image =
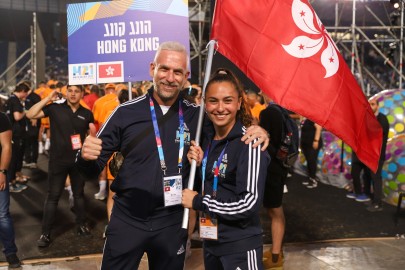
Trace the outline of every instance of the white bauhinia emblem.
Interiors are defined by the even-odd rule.
[[[333,76],[337,71],[339,67],[339,60],[335,44],[329,35],[318,17],[308,5],[298,0],[293,0],[292,9],[292,16],[294,21],[298,28],[307,33],[310,34],[319,36],[319,38],[313,39],[307,36],[296,36],[289,45],[282,45],[285,50],[291,55],[298,58],[307,58],[312,56],[321,50],[326,40],[327,46],[323,51],[321,55],[321,62],[326,71],[325,79],[326,78]],[[314,15],[316,19],[316,26],[314,23]]]
[[[114,75],[114,71],[115,69],[110,66],[106,69],[107,76],[111,76]]]

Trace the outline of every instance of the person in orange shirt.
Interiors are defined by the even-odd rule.
[[[100,129],[105,122],[108,118],[109,115],[120,103],[118,98],[121,91],[122,90],[128,90],[128,87],[124,84],[117,84],[115,88],[115,94],[116,94],[115,98],[108,100],[105,101],[102,105],[99,115],[99,119]]]
[[[116,99],[117,95],[116,94],[116,88],[115,84],[110,83],[105,85],[105,95],[96,100],[93,106],[92,112],[93,112],[95,124],[95,125],[98,131],[100,127],[100,123],[102,122],[101,113],[102,112],[104,103],[110,100]]]
[[[105,95],[96,100],[93,106],[93,110],[94,122],[95,125],[97,130],[99,130],[101,126],[101,123],[105,120],[102,118],[103,108],[105,103],[109,101],[114,100],[117,98],[116,91],[116,85],[111,83],[109,83],[105,85]],[[99,177],[99,192],[95,194],[94,193],[94,198],[99,200],[103,200],[106,198],[107,194],[107,175],[106,168],[104,168],[100,174]]]
[[[254,124],[258,124],[259,122],[259,120],[260,112],[266,108],[266,105],[262,105],[259,101],[259,97],[258,93],[250,89],[247,89],[246,92],[246,99],[251,111],[251,113],[254,119],[253,122]]]

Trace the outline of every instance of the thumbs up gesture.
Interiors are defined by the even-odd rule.
[[[96,129],[95,125],[91,122],[89,125],[89,134],[86,138],[83,144],[83,146],[81,152],[81,157],[86,160],[96,160],[99,156],[101,152],[102,148],[102,140],[96,137],[97,132]]]

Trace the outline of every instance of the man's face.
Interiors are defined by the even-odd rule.
[[[15,92],[15,96],[17,96],[19,100],[25,100],[28,95],[28,92],[22,91],[18,92]]]
[[[376,113],[378,112],[379,106],[377,101],[375,100],[370,100],[369,103],[371,107],[373,112]]]
[[[81,89],[76,86],[69,86],[67,90],[66,97],[67,101],[71,104],[74,105],[79,103],[81,98],[83,97],[83,91],[81,91]]]
[[[174,101],[177,97],[180,91],[184,86],[187,81],[188,76],[189,72],[187,68],[187,58],[185,54],[177,51],[162,50],[156,58],[155,62],[151,63],[150,68],[150,74],[153,79],[154,90],[157,96],[157,100],[163,103],[169,103]]]

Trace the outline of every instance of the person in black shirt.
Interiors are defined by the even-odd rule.
[[[267,148],[271,158],[271,162],[267,169],[267,175],[264,196],[263,205],[266,209],[271,220],[272,246],[270,251],[265,251],[263,256],[264,260],[263,262],[266,269],[283,266],[283,260],[282,243],[285,231],[285,218],[282,203],[284,187],[288,172],[288,168],[284,167],[281,161],[276,158],[276,154],[282,142],[283,128],[283,118],[281,108],[277,108],[277,104],[271,103],[266,108],[260,112],[260,126],[264,128],[270,135],[271,140],[268,148]]]
[[[354,193],[348,193],[346,196],[360,202],[370,201],[371,193],[371,185],[373,185],[373,189],[374,191],[372,204],[367,207],[367,210],[371,212],[381,211],[383,210],[382,201],[383,192],[382,187],[383,187],[382,180],[382,167],[384,163],[385,159],[385,155],[389,129],[389,125],[387,117],[383,114],[379,112],[379,102],[375,99],[370,99],[369,103],[376,117],[382,128],[383,132],[382,144],[381,151],[378,167],[376,173],[374,173],[358,159],[357,155],[353,151],[352,158],[352,167],[351,172],[353,180]],[[360,174],[363,169],[364,171],[364,185],[363,190],[361,185]]]
[[[307,162],[308,179],[302,183],[308,188],[316,188],[317,186],[316,174],[317,168],[317,161],[319,152],[323,145],[322,137],[321,135],[322,127],[316,123],[315,123],[308,119],[307,119],[302,123],[300,145],[303,153]]]
[[[86,223],[86,216],[84,204],[84,189],[85,179],[80,175],[78,170],[75,165],[76,154],[81,147],[87,133],[89,125],[94,121],[91,111],[81,106],[80,101],[84,92],[81,86],[71,86],[67,87],[66,101],[62,103],[56,103],[46,104],[58,98],[58,92],[54,91],[44,99],[32,106],[27,113],[27,117],[31,119],[36,119],[49,116],[50,120],[51,138],[51,145],[49,154],[48,189],[47,197],[45,203],[42,224],[42,234],[37,243],[38,247],[48,247],[51,241],[50,235],[56,212],[59,199],[62,194],[67,176],[69,175],[70,177],[74,201],[74,206],[73,210],[76,216],[77,232],[80,235],[87,235],[91,232]]]
[[[6,113],[9,117],[12,124],[12,133],[13,138],[12,151],[12,158],[9,169],[7,177],[10,184],[10,192],[20,192],[28,187],[25,185],[16,183],[17,172],[21,171],[22,167],[25,141],[26,131],[26,122],[24,104],[26,98],[28,94],[29,88],[26,84],[20,82],[16,87],[13,93],[7,101],[6,104]]]
[[[17,248],[15,242],[15,235],[12,218],[11,218],[9,210],[10,200],[9,187],[9,183],[6,178],[7,170],[10,163],[12,152],[12,145],[11,141],[12,137],[11,126],[9,120],[5,114],[0,112],[0,233],[0,239],[3,245],[3,251],[9,264],[9,268],[19,268],[21,265],[20,261],[16,254],[17,252]]]
[[[26,119],[27,123],[27,129],[25,149],[25,160],[27,168],[36,168],[36,165],[38,157],[38,140],[40,124],[40,120],[36,119]],[[33,105],[41,101],[41,97],[37,94],[31,89],[30,89],[29,93],[25,101],[25,110],[29,110]]]

